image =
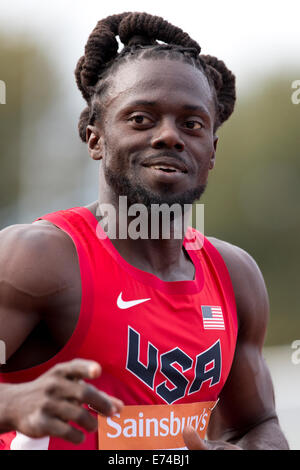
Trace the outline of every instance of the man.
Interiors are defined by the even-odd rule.
[[[131,209],[135,203],[147,209],[141,225],[147,225],[146,235],[151,234],[153,206],[177,204],[184,209],[200,197],[206,186],[209,172],[214,167],[217,142],[216,130],[232,114],[235,98],[234,77],[222,62],[210,56],[201,56],[199,45],[180,30],[161,19],[150,15],[124,13],[100,21],[91,35],[76,70],[77,83],[88,105],[81,115],[79,126],[80,137],[87,143],[90,156],[99,162],[99,200],[89,206],[47,215],[32,224],[9,227],[1,232],[0,336],[7,346],[7,364],[1,368],[0,401],[0,429],[3,448],[83,449],[168,448],[186,444],[189,449],[287,449],[288,445],[278,424],[270,375],[262,357],[262,349],[268,317],[268,299],[263,278],[254,260],[241,249],[223,241],[205,238],[191,228],[179,238],[174,236],[176,217],[170,218],[170,237],[162,237],[162,224],[158,222],[158,237],[130,237],[133,211],[126,220],[119,210],[123,196]],[[116,237],[107,238],[103,230],[104,207],[114,208],[105,220]],[[116,34],[126,46],[119,55]],[[99,419],[98,438],[96,416],[93,409],[105,416]],[[207,431],[208,442],[198,435]]]

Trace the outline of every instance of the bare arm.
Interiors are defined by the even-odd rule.
[[[44,311],[55,310],[58,304],[67,306],[69,297],[65,295],[72,287],[74,279],[70,273],[74,271],[70,262],[74,254],[73,248],[62,232],[53,227],[42,225],[20,225],[7,228],[0,233],[0,339],[6,343],[7,362],[21,346],[40,320]],[[56,436],[69,440],[74,443],[79,443],[85,435],[67,422],[72,421],[88,431],[96,431],[97,419],[81,405],[88,404],[104,414],[109,415],[121,409],[122,403],[116,399],[108,396],[91,385],[81,381],[85,378],[90,379],[98,377],[101,372],[101,367],[93,361],[74,360],[68,363],[58,364],[34,381],[21,384],[0,384],[0,433],[16,430],[30,437]],[[58,297],[60,301],[52,301]]]
[[[6,360],[8,360],[24,341],[40,320],[38,309],[37,295],[35,296],[35,288],[30,284],[34,283],[34,279],[29,279],[33,276],[32,268],[33,260],[28,264],[28,259],[32,253],[26,253],[26,237],[30,230],[24,225],[10,227],[0,232],[0,339],[5,342],[6,350]]]
[[[66,305],[71,296],[66,297],[72,289],[72,298],[75,298],[75,282],[73,273],[76,267],[73,262],[75,249],[64,233],[51,225],[30,225],[14,225],[0,232],[0,339],[6,343],[7,361],[18,350],[31,332],[44,317],[46,311],[50,320],[60,305]],[[61,312],[61,322],[65,315]],[[24,368],[24,364],[20,364],[20,368]],[[57,325],[57,329],[64,328]],[[80,286],[76,290],[80,292]]]
[[[269,315],[269,301],[264,281],[260,271],[253,259],[244,251],[227,243],[212,238],[213,243],[222,255],[230,274],[234,289],[238,314],[239,328],[235,355],[230,374],[221,394],[219,403],[212,415],[208,431],[209,442],[205,445],[191,430],[186,433],[187,445],[191,448],[231,448],[231,443],[242,449],[288,449],[288,445],[279,425],[275,407],[273,386],[269,371],[262,355],[262,351]]]

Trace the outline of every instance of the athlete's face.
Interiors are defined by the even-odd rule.
[[[191,203],[200,197],[206,185],[209,171],[214,165],[216,143],[217,139],[214,133],[215,110],[213,96],[206,78],[201,72],[192,66],[178,61],[146,59],[127,63],[118,69],[108,93],[103,119],[96,127],[97,140],[93,132],[89,131],[89,149],[93,158],[102,158],[102,171],[106,182],[116,195],[126,195],[132,203],[141,202],[147,205],[154,203]],[[99,151],[95,151],[96,140]]]

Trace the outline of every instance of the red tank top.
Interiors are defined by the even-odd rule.
[[[189,249],[186,238],[183,244],[195,268],[195,280],[187,281],[165,282],[154,275],[131,266],[119,254],[108,237],[104,233],[93,214],[87,208],[77,207],[45,215],[41,218],[50,221],[70,236],[77,250],[82,284],[82,299],[80,315],[73,335],[59,353],[43,364],[17,372],[0,374],[0,382],[19,383],[33,380],[57,363],[79,358],[95,360],[102,365],[102,375],[92,383],[100,389],[122,400],[125,405],[142,405],[179,404],[199,402],[216,401],[229,374],[235,350],[237,331],[237,318],[234,294],[228,271],[220,254],[211,243],[194,229],[188,229],[203,245],[201,249]],[[85,441],[77,446],[58,438],[31,439],[18,433],[0,434],[0,449],[97,449],[97,433],[87,433]]]

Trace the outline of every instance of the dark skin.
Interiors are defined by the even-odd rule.
[[[106,97],[106,110],[101,122],[87,128],[88,149],[92,159],[100,161],[99,172],[100,189],[99,200],[86,207],[97,217],[99,203],[119,204],[117,196],[106,180],[104,168],[108,167],[128,177],[132,183],[143,182],[145,188],[159,195],[167,183],[174,194],[179,194],[191,188],[207,182],[209,171],[214,167],[217,138],[214,132],[215,109],[211,91],[204,74],[189,65],[175,61],[148,61],[131,62],[119,68]],[[61,349],[72,335],[79,317],[81,297],[81,280],[76,250],[70,237],[46,220],[32,224],[11,226],[0,233],[0,336],[7,346],[7,364],[0,369],[4,371],[13,371],[44,362]],[[244,250],[223,241],[209,238],[223,257],[229,271],[235,294],[239,327],[236,351],[230,375],[221,393],[219,403],[212,415],[208,430],[208,441],[202,441],[192,429],[186,428],[183,435],[188,448],[204,450],[223,449],[287,449],[288,445],[279,426],[274,404],[273,387],[269,372],[262,356],[262,350],[269,313],[269,304],[264,280],[254,260]],[[108,416],[122,408],[122,403],[83,382],[83,378],[93,378],[101,373],[100,366],[93,362],[80,360],[56,366],[31,384],[0,385],[0,432],[17,430],[31,437],[57,435],[73,442],[80,442],[82,434],[65,422],[71,419],[90,431],[96,430],[96,420],[81,405],[87,403]],[[126,261],[138,268],[152,273],[165,281],[192,280],[194,276],[194,265],[182,248],[182,240],[132,240],[128,238],[111,240]],[[166,150],[181,158],[186,171],[175,174],[144,166],[154,155]],[[171,165],[171,157],[164,160],[165,165]],[[161,78],[162,65],[165,73]]]

